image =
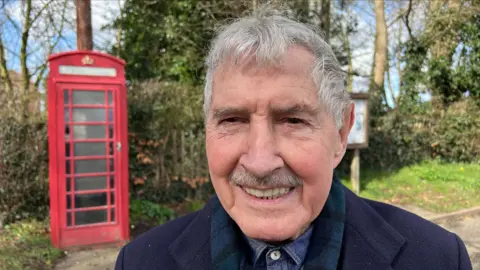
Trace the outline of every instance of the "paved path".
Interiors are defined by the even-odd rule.
[[[115,261],[120,248],[116,247],[117,248],[110,248],[79,251],[67,253],[65,258],[60,263],[56,265],[55,270],[113,270]],[[473,270],[480,270],[480,214],[475,215],[465,216],[458,218],[445,220],[438,222],[439,225],[457,234],[464,241],[472,261],[473,266]],[[435,214],[416,207],[408,206],[401,206],[404,208],[426,218],[437,216]]]
[[[449,220],[440,223],[438,224],[450,231],[455,232],[464,242],[466,246],[470,256],[472,262],[473,270],[480,270],[480,214],[468,216],[462,218]]]
[[[67,252],[65,257],[60,263],[55,266],[54,270],[113,270],[116,258],[118,253],[120,249],[119,247],[111,247],[113,248],[96,249],[71,252]]]

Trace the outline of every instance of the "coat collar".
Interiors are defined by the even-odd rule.
[[[211,215],[213,211],[213,200],[210,200],[203,209],[199,210],[197,215],[178,237],[175,241],[170,244],[169,251],[171,255],[179,266],[179,269],[211,269],[212,262],[211,261],[210,232]]]
[[[405,238],[382,218],[370,205],[347,189],[345,188],[345,193],[346,213],[342,249],[338,269],[392,269],[391,264],[405,243]],[[181,269],[212,269],[210,238],[210,227],[211,217],[213,210],[213,201],[211,200],[196,216],[192,221],[170,246],[169,249],[170,253]],[[319,243],[316,239],[312,239],[310,244],[315,245]]]
[[[392,269],[391,264],[399,252],[406,241],[404,237],[388,223],[364,200],[360,198],[345,187],[346,211],[346,218],[342,251],[340,262],[344,269]]]

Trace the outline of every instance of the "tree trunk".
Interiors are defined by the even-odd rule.
[[[3,44],[3,40],[0,35],[0,78],[3,80],[5,89],[4,89],[6,93],[1,93],[3,94],[7,94],[7,97],[3,96],[8,99],[8,95],[12,92],[12,88],[13,88],[11,79],[9,75],[6,60],[5,53],[5,49]]]
[[[117,57],[120,57],[121,49],[121,44],[123,33],[123,26],[121,23],[118,27],[116,35],[116,44],[117,48],[116,49],[116,53]],[[118,0],[117,3],[118,4],[120,21],[123,23],[123,8],[120,0]]]
[[[172,176],[179,176],[178,173],[179,164],[178,159],[178,154],[177,135],[177,130],[173,130],[172,133],[172,146],[173,172]]]
[[[182,178],[185,174],[185,162],[186,158],[185,141],[185,131],[182,130],[181,134],[180,149],[180,171],[179,173]]]
[[[330,7],[331,3],[330,0],[322,0],[321,4],[320,23],[320,28],[324,31],[325,37],[324,35],[324,39],[327,43],[329,42],[330,34]]]
[[[373,67],[373,79],[370,88],[370,92],[372,96],[373,102],[372,106],[378,107],[376,109],[380,108],[382,99],[382,97],[385,98],[384,80],[385,70],[387,62],[388,45],[387,34],[387,29],[384,11],[384,1],[374,1],[375,12],[376,18],[376,26],[375,49]]]
[[[92,34],[91,17],[91,13],[90,0],[76,0],[76,12],[77,20],[76,18],[77,28],[77,50],[92,50],[93,48]]]
[[[192,142],[190,142],[189,149],[189,157],[192,158],[194,157],[194,143]],[[189,177],[192,178],[194,178],[196,176],[195,173],[195,168],[194,164],[191,164],[190,169],[190,173]],[[195,162],[194,159],[193,162]]]
[[[353,91],[353,65],[351,48],[348,30],[348,25],[345,25],[345,27],[342,26],[342,30],[341,37],[343,45],[344,48],[347,55],[347,62],[348,66],[347,71],[347,91],[350,93],[354,92]]]

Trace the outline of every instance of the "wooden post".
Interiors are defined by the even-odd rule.
[[[93,48],[92,34],[91,15],[91,11],[90,0],[76,0],[76,17],[77,39],[77,50],[92,50]]]
[[[359,194],[360,190],[360,149],[356,148],[354,150],[354,156],[351,165],[351,181],[353,189],[356,194]]]

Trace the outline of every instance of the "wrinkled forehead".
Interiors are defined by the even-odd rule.
[[[315,65],[315,57],[309,50],[299,45],[288,47],[284,53],[269,57],[260,57],[258,52],[254,50],[250,50],[246,53],[240,54],[231,53],[222,58],[215,69],[214,78],[219,79],[230,74],[239,72],[243,75],[262,75],[279,76],[288,74],[291,75],[302,76],[306,79],[312,79],[312,72]]]

